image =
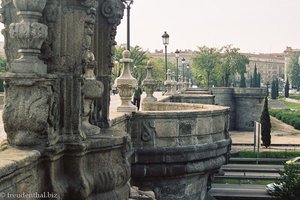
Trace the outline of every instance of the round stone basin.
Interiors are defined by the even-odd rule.
[[[229,108],[220,106],[203,104],[177,103],[163,102],[143,103],[143,110],[134,114],[130,120],[130,131],[135,151],[134,161],[132,163],[132,183],[144,190],[150,190],[154,191],[158,200],[204,200],[207,192],[208,186],[213,175],[221,166],[227,162],[230,149],[231,141],[228,131]]]
[[[202,144],[229,138],[228,131],[229,108],[221,106],[204,104],[177,103],[165,102],[154,102],[152,103],[145,103],[142,107],[142,111],[135,113],[131,120],[131,134],[134,146],[139,148],[152,147],[165,147]]]

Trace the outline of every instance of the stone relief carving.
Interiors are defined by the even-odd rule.
[[[5,102],[5,106],[3,112],[3,117],[4,127],[8,137],[8,141],[12,144],[23,146],[32,145],[42,145],[49,142],[47,140],[47,136],[49,129],[49,125],[48,121],[49,117],[49,99],[53,98],[49,92],[47,87],[43,86],[36,85],[36,81],[24,82],[19,80],[17,81],[10,81],[7,87],[7,93]]]
[[[153,120],[143,120],[142,122],[142,126],[141,139],[142,141],[147,142],[151,141],[156,134],[155,125]]]
[[[82,126],[82,133],[84,138],[87,135],[94,135],[100,133],[100,128],[96,126],[91,124],[90,121],[94,100],[101,97],[104,88],[103,84],[99,81],[97,81],[94,73],[94,69],[96,65],[95,57],[91,50],[92,41],[92,37],[94,32],[94,26],[96,19],[96,9],[98,4],[96,0],[85,0],[87,1],[80,0],[81,4],[87,7],[86,14],[84,30],[83,51],[82,59],[83,71],[83,84],[82,88],[83,98]]]

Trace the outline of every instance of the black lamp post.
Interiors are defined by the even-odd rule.
[[[176,80],[178,83],[179,78],[178,80],[178,63],[179,53],[180,53],[178,49],[177,48],[175,52],[176,60],[176,65],[177,69],[176,76]]]
[[[181,62],[182,60],[182,80],[183,78],[182,82],[186,81],[185,80],[184,74],[184,70],[185,58],[182,58]]]
[[[166,30],[162,36],[163,44],[164,46],[165,44],[165,71],[166,81],[167,79],[167,46],[169,43],[169,34],[167,34]]]
[[[130,13],[131,5],[133,4],[133,0],[123,0],[124,3],[127,10],[127,50],[131,51],[130,50]]]

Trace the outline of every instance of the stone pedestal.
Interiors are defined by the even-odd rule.
[[[149,60],[147,63],[147,68],[146,66],[147,71],[147,75],[145,79],[143,80],[142,84],[144,88],[145,93],[146,91],[146,96],[143,100],[143,102],[152,102],[157,101],[157,98],[153,96],[153,94],[157,86],[157,82],[152,77],[152,71],[153,67],[151,62]]]
[[[131,103],[134,92],[134,89],[137,85],[137,79],[133,78],[130,72],[130,63],[132,63],[132,59],[130,59],[130,52],[126,49],[123,53],[123,59],[120,60],[121,63],[123,63],[123,69],[121,75],[115,80],[115,84],[119,90],[119,94],[121,99],[121,104],[117,109],[118,112],[136,112],[138,108]]]
[[[172,82],[171,77],[172,73],[170,69],[168,69],[167,72],[167,79],[164,83],[164,84],[166,88],[166,93],[165,91],[164,95],[168,96],[172,95],[172,90],[173,80]]]

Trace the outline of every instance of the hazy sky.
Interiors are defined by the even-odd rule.
[[[300,48],[300,0],[184,0],[135,0],[131,9],[131,46],[138,45],[145,50],[149,49],[151,51],[164,48],[161,37],[164,31],[167,31],[170,36],[170,43],[167,50],[174,51],[177,49],[190,49],[195,50],[199,46],[219,47],[230,44],[241,49],[241,52],[254,52],[258,53],[283,52],[288,45],[294,48]],[[118,29],[118,33],[116,39],[119,44],[126,43],[126,13]]]

